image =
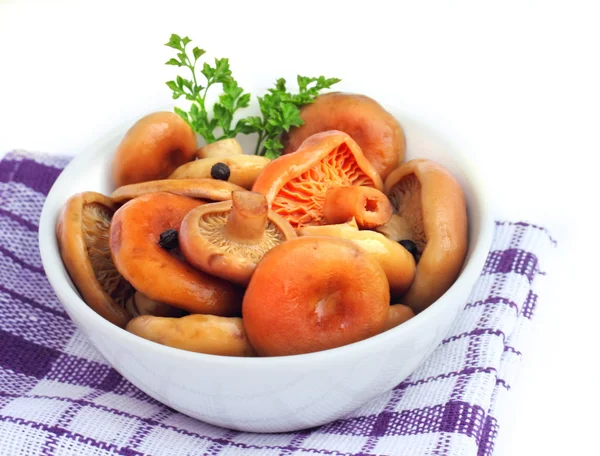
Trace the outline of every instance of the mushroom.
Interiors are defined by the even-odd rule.
[[[63,262],[75,286],[88,306],[104,318],[118,326],[124,327],[132,316],[124,307],[126,301],[135,291],[128,281],[124,279],[113,263],[109,246],[109,230],[116,205],[107,197],[97,192],[84,192],[72,196],[64,206],[59,217],[56,229],[59,248]]]
[[[373,166],[383,179],[404,160],[405,152],[405,137],[401,126],[395,118],[373,99],[363,95],[349,93],[331,92],[317,97],[315,101],[302,107],[300,111],[300,115],[304,122],[301,126],[292,128],[289,133],[283,135],[284,148],[283,154],[295,152],[305,139],[316,133],[329,130],[338,130],[349,134],[357,143],[366,158]]]
[[[335,224],[342,223],[352,220],[363,229],[369,229],[377,227],[387,222],[391,218],[393,211],[392,206],[385,194],[376,189],[367,187],[335,187],[326,191],[323,213],[324,221],[329,224]]]
[[[220,181],[212,179],[190,179],[186,180],[174,179],[166,179],[160,180],[128,185],[120,187],[111,194],[111,198],[115,203],[120,204],[145,194],[161,192],[168,192],[188,197],[211,201],[223,201],[231,199],[231,192],[236,191],[245,191],[245,189],[229,182]]]
[[[353,242],[343,238],[308,236],[289,240],[271,249],[258,264],[245,293],[242,309],[247,338],[260,356],[279,356],[309,353],[333,348],[356,342],[380,333],[385,326],[390,299],[389,288],[385,273],[379,263],[369,254]]]
[[[394,304],[389,307],[388,316],[385,327],[384,331],[386,331],[400,325],[415,316],[415,314],[412,309],[408,306],[401,304]]]
[[[331,236],[349,239],[362,248],[378,261],[384,270],[389,283],[390,290],[393,297],[399,297],[408,289],[415,275],[415,262],[412,255],[399,244],[388,239],[380,233],[368,230],[359,230],[354,220],[348,223],[335,225],[315,226],[304,227],[297,230],[298,236]]]
[[[239,314],[241,299],[241,291],[229,283],[206,274],[192,267],[182,256],[173,232],[179,231],[182,220],[186,214],[204,203],[198,200],[166,192],[159,192],[140,196],[126,203],[115,212],[110,231],[110,246],[114,262],[118,270],[136,289],[151,299],[194,313],[206,313],[223,316],[234,316]]]
[[[196,136],[191,127],[177,114],[170,112],[157,112],[148,115],[137,121],[127,132],[118,146],[115,153],[112,170],[114,184],[118,187],[125,185],[166,178],[178,167],[194,158],[197,146]]]
[[[271,160],[263,156],[251,155],[234,155],[230,156],[225,156],[199,159],[185,164],[176,169],[169,177],[171,179],[210,178],[224,180],[248,189],[251,189],[257,177],[260,173]],[[215,172],[219,168],[227,170],[229,172],[222,177],[221,173]]]
[[[225,356],[235,356],[242,357],[255,356],[254,351],[248,341],[241,318],[194,314],[178,318],[161,317],[148,315],[136,317],[129,322],[126,329],[133,334],[151,341],[164,345],[184,350],[201,353]]]
[[[403,240],[411,239],[413,236],[412,230],[408,220],[402,217],[397,214],[393,214],[388,222],[380,226],[373,228],[378,232],[384,235],[389,239],[395,242]]]
[[[359,147],[348,134],[338,131],[328,131],[313,135],[304,142],[296,152],[282,156],[268,164],[258,177],[251,190],[265,194],[272,210],[286,218],[295,229],[303,226],[328,224],[324,213],[337,214],[338,208],[326,207],[328,202],[333,205],[346,191],[334,192],[327,198],[328,191],[345,187],[358,187],[351,194],[352,201],[364,201],[363,208],[353,204],[344,205],[344,216],[354,216],[358,222],[363,219],[382,223],[387,222],[386,215],[388,211],[385,205],[385,195],[376,197],[377,204],[372,205],[374,190],[382,190],[382,181],[375,170],[363,155]],[[373,213],[365,216],[368,211]]]
[[[409,232],[418,252],[418,260],[415,278],[409,290],[402,298],[404,304],[408,305],[417,313],[425,309],[446,292],[459,275],[468,247],[467,217],[465,196],[460,185],[450,172],[436,162],[426,159],[414,159],[403,164],[389,175],[385,182],[385,191],[397,213],[410,228]]]
[[[234,138],[228,138],[226,139],[220,140],[213,143],[207,144],[197,150],[196,154],[199,159],[223,157],[234,155],[240,155],[244,153],[238,141]]]
[[[130,297],[125,304],[125,308],[135,317],[143,315],[150,315],[164,317],[180,317],[187,314],[185,311],[151,299],[138,291]]]
[[[287,240],[296,237],[296,233],[286,220],[268,209],[266,198],[262,194],[246,191],[234,191],[232,195],[232,200],[218,203],[207,204],[189,212],[181,223],[180,238],[181,249],[188,262],[209,274],[243,285],[248,283],[257,264],[270,249]]]

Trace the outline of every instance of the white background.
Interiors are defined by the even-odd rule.
[[[171,33],[187,34],[211,56],[229,57],[235,74],[243,88],[264,87],[282,75],[291,80],[298,74],[342,77],[339,89],[365,93],[383,102],[424,114],[430,121],[452,127],[464,140],[472,161],[492,186],[498,219],[525,219],[547,226],[559,242],[554,264],[548,266],[552,284],[540,304],[518,384],[500,435],[498,454],[519,456],[545,454],[596,454],[600,407],[597,328],[600,319],[598,225],[600,130],[600,16],[593,2],[484,2],[346,2],[307,1],[281,2],[245,1],[133,3],[90,2],[42,4],[0,1],[0,154],[13,148],[73,155],[114,126],[149,112],[171,100],[165,81],[173,77],[173,69],[162,64],[172,55],[164,45]]]

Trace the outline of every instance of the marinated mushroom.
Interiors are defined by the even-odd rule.
[[[124,327],[133,316],[124,308],[125,303],[135,290],[119,272],[113,262],[109,245],[109,231],[116,206],[107,196],[94,192],[84,192],[72,196],[64,206],[59,217],[56,231],[60,252],[67,271],[86,304],[104,318],[118,326]]]
[[[241,318],[194,314],[178,318],[157,317],[148,315],[136,317],[129,322],[126,329],[130,332],[148,340],[164,345],[189,351],[214,355],[246,357],[255,355],[254,351],[248,341]]]
[[[383,179],[403,161],[405,156],[405,139],[403,131],[397,120],[378,103],[368,96],[348,93],[332,92],[318,96],[314,102],[301,108],[300,116],[305,123],[299,127],[292,128],[288,134],[283,136],[284,154],[292,153],[298,149],[304,140],[316,133],[331,130],[338,130],[349,134],[357,143],[366,158],[373,166]]]
[[[194,313],[207,313],[223,316],[234,316],[239,314],[241,299],[241,291],[229,283],[206,274],[192,267],[182,256],[179,248],[160,244],[160,235],[168,230],[179,231],[181,222],[186,214],[204,203],[198,200],[166,192],[159,192],[140,196],[128,202],[115,212],[110,231],[110,245],[115,265],[124,277],[138,290],[151,299]]]
[[[373,189],[382,190],[382,181],[376,171],[365,158],[355,141],[348,134],[338,131],[328,131],[313,135],[304,142],[296,152],[282,156],[268,164],[257,178],[252,190],[264,194],[267,198],[272,210],[285,218],[295,228],[312,225],[327,225],[325,218],[327,192],[331,189],[356,186],[357,190],[353,197],[355,201],[360,193],[364,193],[366,208],[359,208],[362,213],[373,208],[371,219],[386,219],[377,212],[385,210],[385,204],[369,205]],[[360,214],[347,214],[359,219]],[[334,197],[329,201],[337,201]]]
[[[111,199],[118,204],[126,202],[137,197],[151,193],[163,192],[167,192],[198,199],[210,201],[223,201],[231,199],[231,193],[234,191],[245,191],[245,189],[232,183],[211,179],[188,179],[184,180],[176,179],[166,179],[160,180],[128,185],[117,188],[111,195]]]
[[[230,183],[238,185],[247,189],[251,189],[256,179],[259,174],[271,160],[263,156],[251,155],[232,155],[227,156],[199,159],[185,164],[176,169],[169,177],[171,179],[209,178],[213,177],[213,170],[215,166],[227,167],[229,171],[228,178],[224,179]]]
[[[288,239],[297,237],[295,231],[284,218],[269,210],[265,196],[259,193],[245,191],[232,193],[232,201],[208,204],[197,208],[188,213],[181,224],[180,237],[181,250],[188,261],[198,268],[208,273],[245,286],[250,279],[257,264],[269,250]]]
[[[130,184],[167,178],[176,168],[194,158],[197,146],[196,136],[191,127],[177,114],[170,112],[157,112],[148,115],[137,121],[128,131],[118,146],[114,157],[112,171],[114,184],[118,187]]]
[[[419,257],[415,278],[410,288],[401,300],[417,313],[423,310],[444,294],[456,279],[464,262],[468,246],[467,217],[465,196],[460,185],[450,172],[436,162],[425,159],[415,159],[403,164],[389,175],[385,183],[385,191],[397,213],[410,227],[411,239],[416,245]]]
[[[395,304],[390,306],[389,307],[388,316],[384,330],[386,331],[400,325],[415,316],[415,314],[412,309],[408,306],[400,304]]]
[[[402,240],[411,239],[413,236],[412,230],[408,221],[408,220],[402,217],[397,214],[393,214],[388,222],[380,226],[373,228],[378,232],[384,235],[389,239],[395,242],[398,242]],[[393,212],[397,209],[393,208]]]
[[[180,317],[186,315],[185,311],[151,299],[138,291],[130,297],[125,304],[125,308],[135,317],[143,315],[148,315],[166,317]]]
[[[214,142],[214,143],[207,144],[197,150],[196,154],[199,159],[223,157],[234,155],[240,155],[244,153],[241,146],[237,140],[233,138],[229,138]]]
[[[297,230],[298,236],[331,236],[349,239],[362,248],[378,261],[384,270],[389,283],[391,295],[397,297],[403,294],[409,287],[415,275],[415,262],[412,255],[399,244],[388,239],[380,233],[368,230],[359,230],[354,220],[348,223],[336,225],[314,226],[304,227]]]
[[[383,329],[387,320],[390,295],[385,272],[376,260],[353,242],[343,238],[307,236],[289,240],[271,249],[258,264],[247,288],[243,302],[244,324],[249,341],[260,356],[281,356],[308,353],[338,347],[362,340],[380,333]]]
[[[367,187],[338,187],[327,190],[323,209],[323,217],[325,222],[329,224],[334,224],[343,223],[353,219],[361,229],[369,229],[377,227],[388,222],[392,215],[393,209],[391,204],[385,194],[376,189]]]

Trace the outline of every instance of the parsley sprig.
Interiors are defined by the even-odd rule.
[[[258,116],[249,117],[247,121],[249,126],[259,134],[255,151],[255,155],[263,155],[269,158],[277,158],[284,147],[280,140],[283,131],[289,132],[290,128],[299,126],[304,123],[300,115],[300,107],[313,102],[321,90],[329,88],[341,80],[337,78],[326,78],[322,76],[314,78],[299,75],[297,79],[299,90],[296,94],[290,93],[286,87],[286,81],[283,77],[276,81],[275,88],[271,88],[265,96],[258,98],[262,118]]]
[[[193,47],[190,55],[187,48],[191,41],[187,36],[183,38],[173,33],[165,45],[177,51],[176,58],[172,58],[165,64],[185,68],[191,72],[192,78],[188,79],[178,76],[173,80],[166,83],[173,93],[173,100],[182,97],[192,102],[188,112],[178,107],[173,108],[189,125],[209,143],[243,134],[258,133],[258,138],[255,150],[255,154],[277,159],[284,147],[281,141],[282,132],[289,132],[292,127],[297,127],[304,124],[299,112],[302,106],[313,102],[322,90],[327,89],[341,80],[334,78],[297,76],[298,93],[289,92],[284,78],[277,79],[275,87],[270,89],[263,97],[257,97],[262,116],[253,116],[242,118],[232,127],[234,114],[239,110],[249,106],[251,95],[243,90],[233,77],[227,58],[216,58],[213,66],[204,61],[200,72],[206,81],[199,84],[196,69],[200,59],[206,52],[198,47]],[[221,85],[223,92],[213,107],[211,116],[206,105],[207,94],[210,86]],[[221,134],[216,133],[220,127]]]
[[[179,115],[198,133],[209,143],[228,138],[233,138],[242,133],[250,133],[254,130],[249,128],[245,119],[240,120],[232,127],[233,118],[236,111],[248,107],[251,97],[250,93],[245,93],[232,76],[228,58],[216,58],[212,67],[208,62],[203,62],[200,72],[205,79],[204,85],[199,84],[196,69],[200,59],[207,51],[194,46],[190,55],[187,48],[191,40],[187,36],[183,38],[176,34],[172,34],[169,41],[165,45],[177,51],[176,58],[171,58],[165,64],[189,69],[192,76],[191,80],[180,76],[166,83],[173,92],[173,100],[182,97],[192,102],[189,112],[177,107],[173,110]],[[223,92],[219,97],[219,101],[214,104],[212,117],[209,117],[209,111],[206,106],[206,100],[209,89],[213,86],[221,84]],[[223,132],[219,135],[215,131],[219,126]]]

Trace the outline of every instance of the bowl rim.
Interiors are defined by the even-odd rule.
[[[346,345],[312,353],[267,357],[236,357],[193,352],[160,344],[135,335],[107,321],[86,304],[75,289],[64,280],[63,274],[69,277],[60,255],[55,233],[55,225],[58,212],[52,214],[48,202],[55,200],[54,196],[64,184],[68,176],[67,170],[76,167],[96,153],[101,153],[117,138],[121,137],[140,116],[123,122],[98,137],[74,157],[62,171],[52,186],[44,202],[40,218],[38,233],[39,248],[42,262],[47,278],[54,292],[72,321],[68,306],[79,306],[79,311],[102,327],[103,332],[112,332],[115,343],[136,344],[140,350],[153,351],[172,357],[178,356],[181,361],[213,363],[219,365],[265,369],[277,366],[322,363],[326,363],[354,352],[370,352],[382,344],[386,344],[403,332],[413,331],[427,319],[434,319],[443,311],[442,307],[446,298],[450,298],[468,279],[472,275],[479,276],[492,243],[494,223],[490,194],[485,179],[473,169],[472,165],[467,159],[463,148],[453,147],[453,159],[465,179],[469,181],[474,191],[473,198],[478,201],[480,223],[477,243],[473,248],[469,258],[464,264],[458,277],[447,291],[427,308],[409,320],[398,326],[366,339]],[[424,130],[434,132],[436,137],[453,146],[456,142],[448,139],[452,136],[438,128],[424,123],[417,116],[406,113],[388,103],[379,103],[386,109],[404,113],[411,123]],[[153,112],[173,109],[173,105],[160,105]],[[57,261],[60,267],[56,267]]]

